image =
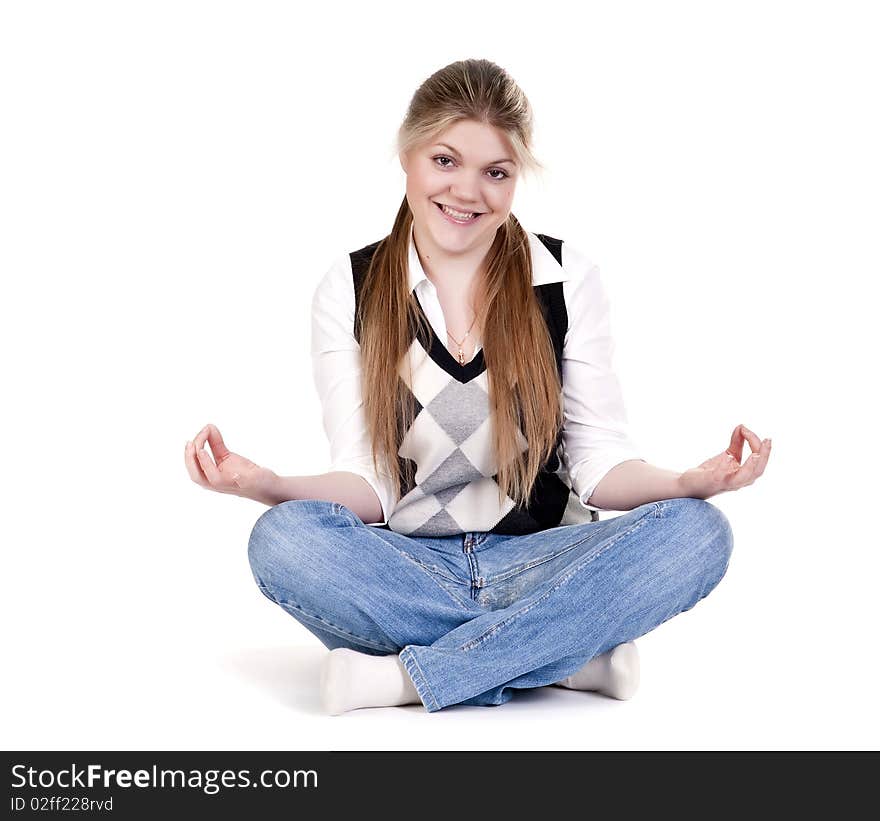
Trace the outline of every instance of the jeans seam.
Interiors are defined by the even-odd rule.
[[[538,558],[517,566],[495,576],[486,579],[486,583],[493,583],[506,580],[512,577],[556,558],[581,545],[591,537],[588,535],[582,539],[554,553]]]
[[[400,555],[417,565],[434,583],[437,587],[449,596],[451,600],[458,604],[468,605],[473,603],[473,598],[458,597],[437,581],[435,575],[457,584],[466,585],[452,576],[444,573],[439,569],[425,564],[415,557],[402,550],[389,542],[385,542]],[[365,526],[363,522],[352,512],[340,503],[332,502],[334,512],[352,521],[353,525]]]
[[[588,533],[584,538],[554,553],[550,554],[531,560],[528,562],[510,569],[501,574],[486,579],[486,583],[495,583],[506,580],[535,567],[552,560],[560,556],[581,545],[590,538],[591,534]],[[654,503],[652,511],[655,517],[662,517],[662,512],[660,506],[662,502]],[[591,524],[594,522],[587,522],[583,524]]]
[[[262,593],[272,601],[282,607],[290,607],[295,609],[306,618],[318,622],[321,627],[345,639],[355,639],[359,644],[391,653],[397,653],[398,647],[390,647],[346,630],[332,623],[321,617],[308,612],[296,603],[288,600],[280,600],[269,593],[267,588],[258,580],[257,584]]]
[[[473,604],[473,599],[468,599],[460,598],[454,594],[441,584],[434,576],[430,568],[411,555],[401,550],[388,542],[389,546],[405,558],[418,566],[433,583],[441,590],[453,601],[457,604]],[[457,580],[453,580],[459,583]]]
[[[461,645],[457,649],[464,652],[470,651],[486,641],[502,629],[539,604],[566,583],[582,569],[609,550],[614,545],[626,536],[632,533],[643,525],[650,514],[656,515],[656,506],[654,506],[629,528],[607,542],[602,548],[591,554],[583,561],[576,565],[558,582],[538,598],[493,626],[479,636]]]
[[[433,705],[434,710],[439,710],[440,706],[433,692],[428,684],[427,680],[415,656],[414,651],[410,648],[405,648],[399,655],[404,664],[423,703],[425,700],[424,695],[427,695]]]
[[[464,583],[450,574],[443,572],[442,568],[435,565],[428,565],[416,557],[400,549],[393,545],[391,545],[396,550],[418,564],[424,569],[445,579],[466,586]]]

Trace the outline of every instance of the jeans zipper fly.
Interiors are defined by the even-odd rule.
[[[477,590],[483,587],[484,583],[484,579],[478,575],[478,567],[474,553],[474,537],[469,534],[465,536],[463,547],[463,552],[468,556],[468,560],[471,572],[471,592],[474,597]]]

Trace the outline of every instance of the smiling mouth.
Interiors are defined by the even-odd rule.
[[[450,219],[461,224],[474,222],[485,212],[468,212],[472,215],[468,218],[463,220],[458,218],[447,212],[444,208],[444,204],[436,202],[434,203],[441,212]],[[462,214],[466,212],[458,212]]]

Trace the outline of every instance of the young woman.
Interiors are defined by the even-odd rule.
[[[487,60],[463,60],[440,69],[416,91],[398,135],[399,158],[406,175],[406,193],[389,236],[338,258],[313,292],[312,365],[331,449],[332,470],[320,476],[282,477],[227,449],[217,427],[207,424],[185,448],[189,476],[205,488],[255,499],[271,506],[257,520],[249,540],[249,559],[258,588],[330,648],[321,679],[322,704],[331,715],[365,707],[420,703],[430,712],[455,704],[501,705],[518,689],[555,685],[629,699],[639,682],[635,639],[706,597],[726,573],[733,543],[730,523],[707,498],[752,484],[766,468],[771,443],[738,424],[726,450],[682,474],[648,465],[627,435],[624,406],[612,363],[609,304],[596,266],[576,248],[557,238],[525,231],[510,210],[519,176],[540,166],[531,151],[532,113],[527,99],[508,73]],[[597,510],[625,511],[600,522]],[[742,464],[744,442],[753,454]]]

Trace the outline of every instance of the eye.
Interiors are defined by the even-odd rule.
[[[490,175],[494,173],[500,174],[502,176],[491,176],[492,180],[501,181],[508,178],[510,175],[502,169],[495,168],[488,171]],[[453,159],[445,155],[438,155],[431,158],[433,161],[444,160],[449,160],[452,164]],[[442,163],[440,165],[441,168],[447,168],[450,166]]]

